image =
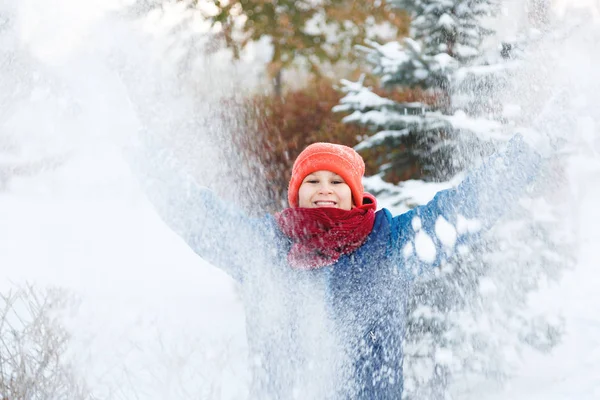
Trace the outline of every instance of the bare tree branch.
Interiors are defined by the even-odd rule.
[[[69,154],[62,154],[62,155],[44,158],[36,161],[12,161],[0,160],[0,191],[3,191],[7,189],[9,181],[14,177],[31,176],[47,171],[54,170],[63,165],[67,161]]]
[[[93,398],[80,378],[75,374],[74,369],[65,357],[70,337],[67,331],[60,322],[59,312],[68,306],[69,297],[66,291],[53,288],[42,289],[29,285],[23,287],[19,287],[0,294],[0,400],[43,400],[47,399],[66,400],[92,400]]]

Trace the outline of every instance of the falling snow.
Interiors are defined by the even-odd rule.
[[[192,392],[195,398],[218,399],[245,399],[249,383],[248,362],[262,362],[248,355],[242,302],[232,279],[197,256],[172,232],[165,227],[142,192],[120,150],[132,122],[124,108],[111,108],[102,102],[119,96],[118,77],[100,69],[90,58],[113,61],[111,49],[131,44],[118,25],[111,24],[108,11],[119,7],[120,1],[67,1],[48,2],[25,0],[0,2],[0,17],[4,11],[19,16],[19,31],[0,36],[1,51],[18,43],[23,70],[7,70],[8,64],[0,62],[0,89],[12,85],[16,75],[25,91],[27,82],[36,82],[29,97],[0,97],[4,101],[9,101],[19,118],[0,121],[0,132],[8,127],[21,133],[18,139],[26,150],[3,158],[9,162],[68,155],[52,168],[42,169],[34,176],[15,176],[0,193],[0,250],[1,290],[26,281],[69,288],[80,297],[80,305],[69,317],[68,326],[74,336],[69,346],[79,372],[84,375],[97,398],[109,398],[117,392],[124,398],[184,400]],[[580,124],[583,134],[573,146],[564,173],[566,182],[557,196],[568,196],[572,205],[567,222],[576,227],[578,263],[557,283],[544,285],[529,301],[538,310],[560,311],[566,326],[565,338],[550,354],[525,354],[504,385],[468,380],[452,387],[454,397],[469,400],[528,400],[541,398],[549,400],[600,399],[600,301],[598,259],[600,215],[600,168],[598,139],[593,120],[598,120],[596,82],[600,81],[596,67],[600,62],[596,46],[579,38],[568,43],[570,52],[558,67],[569,70],[569,80],[589,88],[590,116],[582,116]],[[413,218],[414,242],[401,249],[405,258],[416,256],[427,264],[437,259],[435,241],[452,248],[462,235],[480,232],[481,222],[460,215],[454,224],[441,217],[435,222],[434,237],[425,232],[420,217]],[[48,75],[94,90],[76,118],[71,97],[46,97],[54,90],[66,90]],[[165,123],[175,125],[185,117],[175,105],[154,101],[171,115]],[[482,281],[479,290],[484,298],[498,290],[492,281]],[[436,361],[451,364],[455,356],[449,351],[438,351]],[[215,168],[214,159],[200,160],[208,179]],[[423,190],[418,196],[432,196],[431,190]],[[128,47],[134,58],[140,48]],[[433,374],[433,369],[423,368],[422,375]],[[536,92],[525,88],[526,96],[535,96]],[[157,73],[141,67],[139,73]],[[35,106],[36,116],[26,117]],[[386,51],[400,51],[390,45]]]

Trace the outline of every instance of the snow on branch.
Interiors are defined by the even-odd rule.
[[[410,180],[404,181],[396,185],[385,181],[378,175],[376,175],[364,178],[364,184],[368,191],[377,196],[379,204],[397,213],[405,212],[414,207],[425,204],[431,200],[439,191],[453,187],[459,184],[464,177],[461,173],[449,181],[443,182],[425,182],[421,180]]]
[[[373,110],[365,112],[356,111],[344,118],[343,121],[347,123],[359,123],[363,125],[375,128],[397,131],[407,129],[412,130],[425,131],[437,129],[442,129],[450,127],[445,118],[438,118],[437,114],[427,115],[404,115],[385,109],[380,110]]]
[[[458,65],[457,61],[451,56],[443,52],[431,55],[425,53],[421,44],[412,38],[404,38],[401,42],[395,41],[381,45],[373,41],[366,41],[370,47],[362,46],[358,49],[365,53],[368,61],[375,66],[373,72],[381,77],[382,85],[390,85],[399,80],[411,82],[413,86],[423,85],[429,86],[454,70]]]
[[[333,109],[334,112],[339,112],[355,110],[373,109],[374,108],[386,106],[391,106],[395,104],[395,102],[389,99],[384,98],[374,93],[368,88],[363,86],[362,82],[354,82],[343,79],[341,82],[343,86],[342,91],[349,93],[340,100],[340,105],[335,106]]]
[[[462,111],[458,111],[453,115],[445,115],[438,112],[433,113],[429,113],[430,118],[435,115],[435,117],[445,121],[454,129],[460,131],[466,131],[475,133],[480,140],[489,141],[494,141],[496,140],[505,141],[507,138],[506,128],[500,122],[484,118],[471,117]]]
[[[52,288],[42,289],[28,285],[0,292],[0,399],[35,399],[76,400],[93,399],[67,359],[68,346],[70,335],[60,322],[59,313],[68,306],[69,296],[64,290]]]

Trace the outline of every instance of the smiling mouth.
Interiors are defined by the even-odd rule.
[[[336,202],[332,201],[315,201],[314,204],[319,207],[334,207],[338,204]]]

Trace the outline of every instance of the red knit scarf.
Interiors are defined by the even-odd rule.
[[[292,246],[288,254],[288,262],[294,269],[314,269],[335,263],[342,255],[351,253],[362,245],[372,230],[375,218],[376,200],[372,195],[365,193],[365,200],[369,203],[354,208],[350,211],[327,207],[311,208],[288,208],[275,216],[281,231],[292,240]]]

